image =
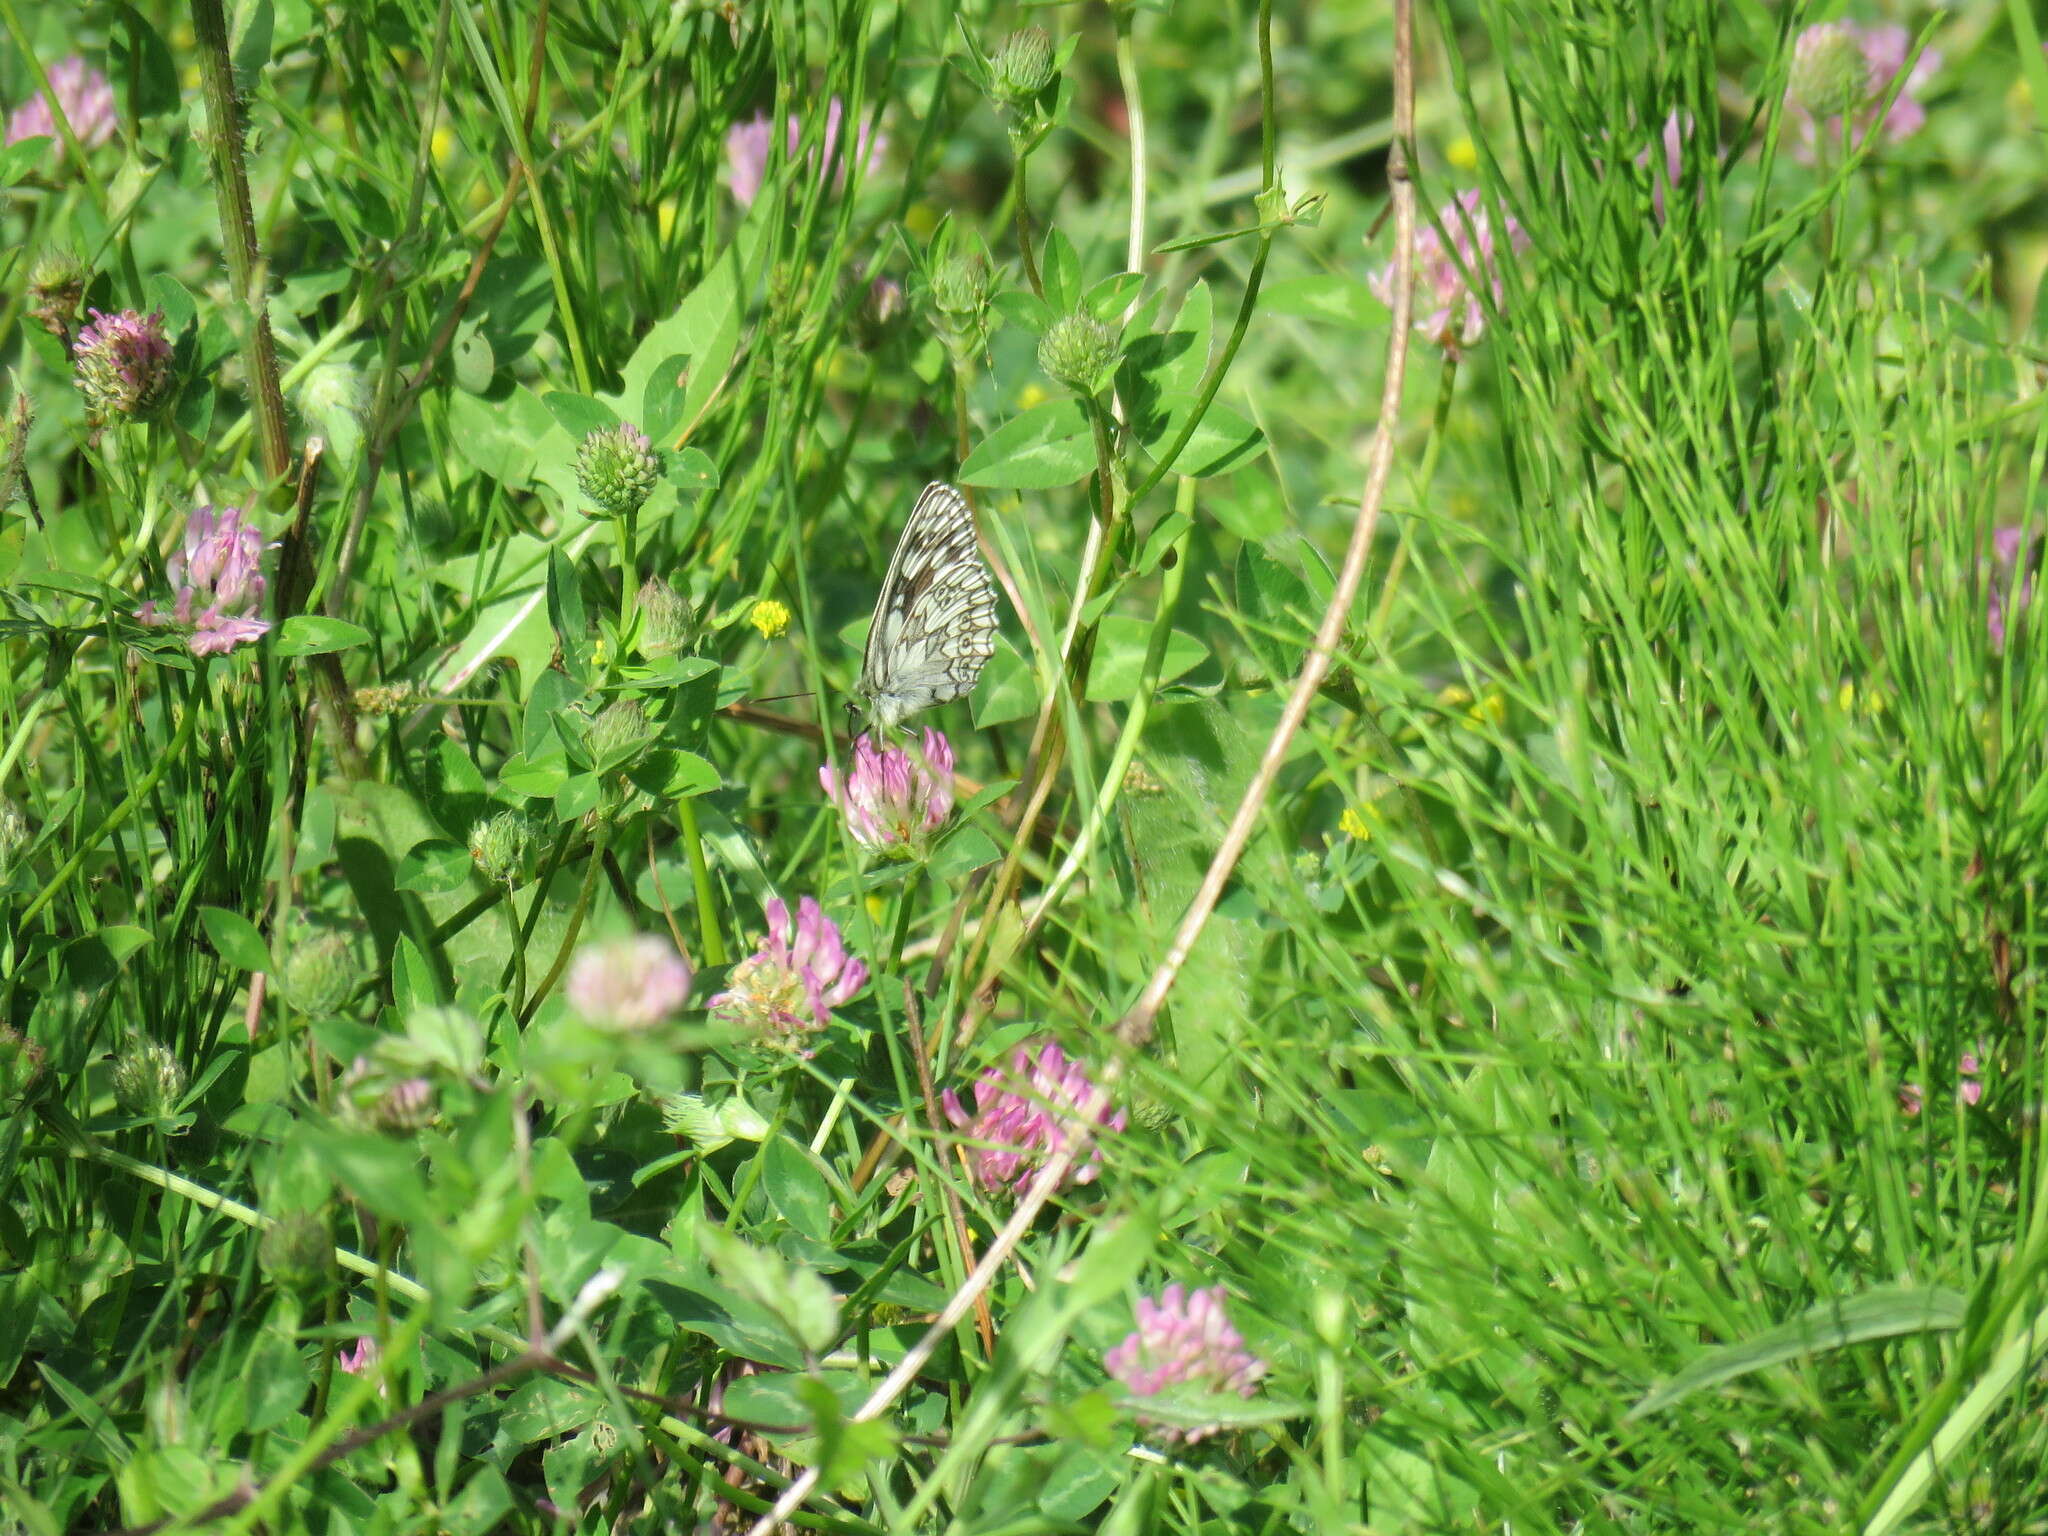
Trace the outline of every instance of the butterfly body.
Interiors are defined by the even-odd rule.
[[[935,481],[922,491],[906,523],[883,582],[870,625],[857,689],[877,730],[891,732],[913,713],[968,694],[993,651],[996,623],[994,590],[980,554],[972,510],[957,488]]]

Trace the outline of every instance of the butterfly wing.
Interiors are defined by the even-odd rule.
[[[995,601],[993,588],[980,556],[972,510],[957,488],[936,481],[925,488],[909,516],[885,577],[870,624],[858,687],[879,727],[887,731],[918,710],[955,699],[970,691],[994,649]]]

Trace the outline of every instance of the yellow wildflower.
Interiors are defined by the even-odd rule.
[[[1455,169],[1468,172],[1474,170],[1479,162],[1475,144],[1469,136],[1460,136],[1447,147],[1446,159]]]
[[[762,599],[755,602],[748,621],[767,639],[775,639],[787,631],[791,617],[790,611],[786,605],[774,599]]]
[[[1346,808],[1341,815],[1339,825],[1340,831],[1359,841],[1369,841],[1373,835],[1373,828],[1383,822],[1383,817],[1377,806],[1368,803]]]
[[[1018,393],[1017,404],[1019,409],[1027,410],[1045,401],[1048,397],[1047,392],[1036,382],[1025,383]]]

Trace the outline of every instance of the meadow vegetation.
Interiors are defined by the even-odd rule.
[[[0,4],[0,912],[0,1530],[381,1532],[1536,1533],[2048,1532],[2048,1164],[2043,1158],[2042,892],[2048,847],[2048,629],[2039,613],[2048,63],[2030,6],[1592,0],[941,6],[874,0],[207,0]],[[961,487],[997,590],[992,654],[969,692],[904,720],[855,720],[870,608],[927,483]]]

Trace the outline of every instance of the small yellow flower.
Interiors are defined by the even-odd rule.
[[[1853,681],[1845,681],[1838,691],[1836,701],[1838,709],[1845,714],[1852,713],[1856,698],[1856,689]]]
[[[767,639],[775,639],[787,631],[791,616],[789,608],[778,600],[762,599],[755,602],[748,621]]]
[[[1373,828],[1383,822],[1383,816],[1375,805],[1363,804],[1359,806],[1346,808],[1340,817],[1339,830],[1357,841],[1369,841],[1373,835]]]
[[[1466,712],[1466,720],[1475,726],[1489,723],[1497,725],[1504,721],[1508,709],[1504,693],[1501,689],[1495,688],[1486,691]]]
[[[1472,704],[1473,697],[1469,690],[1460,685],[1454,684],[1441,689],[1435,698],[1439,707],[1447,712],[1464,708]]]
[[[1020,390],[1017,399],[1019,409],[1027,410],[1045,401],[1048,397],[1047,393],[1036,381],[1025,384]]]
[[[430,142],[430,151],[433,159],[437,166],[446,167],[452,156],[456,141],[451,129],[442,124],[435,129]]]
[[[601,634],[593,644],[592,655],[592,663],[602,667],[608,661],[608,652],[605,639]]]
[[[1475,144],[1469,136],[1461,136],[1450,144],[1446,151],[1446,159],[1456,169],[1468,172],[1476,168],[1479,162]]]

